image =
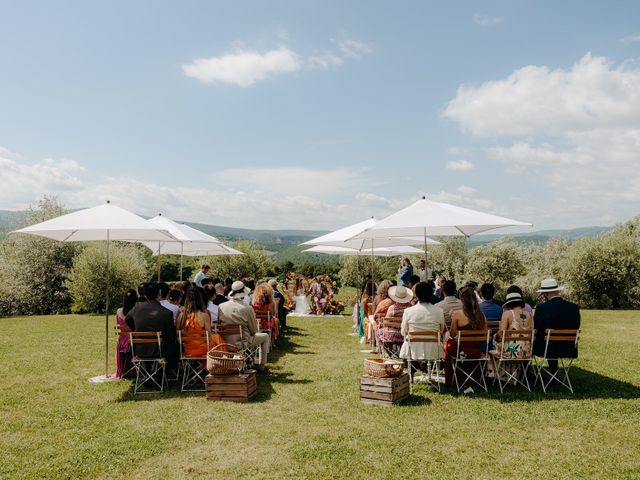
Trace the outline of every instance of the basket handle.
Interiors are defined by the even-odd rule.
[[[227,343],[222,343],[213,347],[210,351],[214,351],[221,347],[225,347],[228,349],[227,352],[230,353],[234,353],[239,351],[238,347],[236,345]],[[232,349],[230,352],[228,348]]]

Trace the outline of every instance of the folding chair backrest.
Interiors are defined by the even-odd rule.
[[[116,324],[114,327],[115,334],[119,336],[120,335],[124,335],[128,336],[129,331],[128,327],[126,327],[122,325]]]
[[[465,344],[474,343],[478,343],[488,345],[491,331],[485,328],[484,330],[458,330],[456,335],[457,339],[457,344],[456,357],[460,357],[461,345]],[[488,353],[488,348],[485,348],[482,356],[477,358],[482,358],[487,357]]]
[[[569,341],[578,342],[579,330],[575,329],[546,329],[545,332],[545,342],[549,342],[562,341],[564,342]]]
[[[382,327],[385,328],[394,328],[399,330],[401,327],[402,322],[402,318],[398,317],[383,317],[382,320]]]
[[[410,343],[440,343],[440,331],[419,331],[411,331],[407,333],[406,340]]]
[[[502,330],[498,332],[501,346],[500,352],[505,352],[505,345],[508,345],[513,342],[526,342],[532,345],[534,340],[534,332],[533,328],[528,330]],[[532,352],[531,348],[522,351],[529,353],[525,356],[519,357],[518,360],[527,360],[531,359]]]
[[[178,335],[180,350],[180,356],[183,357],[184,355],[184,343],[196,341],[197,342],[205,342],[207,346],[207,352],[211,348],[209,332],[205,330],[199,331],[189,331],[179,330]]]
[[[238,324],[230,324],[225,325],[215,325],[215,333],[219,333],[223,337],[234,335],[239,335],[241,340],[243,336],[242,331],[242,326]]]
[[[156,344],[158,348],[159,356],[162,357],[162,332],[129,332],[129,336],[130,340],[132,356],[136,356],[135,350],[136,346]]]
[[[501,321],[487,321],[487,329],[491,331],[493,333],[497,332],[499,330],[500,322]]]

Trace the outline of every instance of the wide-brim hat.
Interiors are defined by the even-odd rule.
[[[537,290],[538,293],[544,293],[551,292],[560,291],[564,290],[565,286],[559,286],[557,281],[553,278],[549,278],[541,281],[540,289]]]
[[[235,281],[232,285],[231,290],[228,295],[231,298],[236,298],[241,299],[245,297],[250,293],[250,289],[246,287],[242,281]]]
[[[388,291],[388,296],[397,303],[409,303],[413,298],[413,294],[412,290],[406,287],[402,286],[391,286]]]
[[[506,299],[502,306],[506,306],[505,307],[518,302],[524,302],[524,300],[521,294],[517,292],[508,293]]]

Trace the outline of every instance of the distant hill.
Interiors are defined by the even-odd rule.
[[[316,230],[283,230],[249,229],[227,227],[189,222],[185,222],[187,225],[219,238],[224,241],[235,241],[241,239],[247,239],[259,242],[269,251],[274,253],[274,261],[279,264],[289,261],[295,264],[307,262],[332,263],[336,261],[337,257],[327,255],[302,253],[303,248],[298,244],[328,232]],[[509,234],[482,234],[471,237],[468,241],[470,247],[488,243],[495,240],[506,237],[512,238],[519,243],[543,243],[552,237],[562,237],[573,240],[585,237],[592,237],[609,230],[612,227],[602,227],[595,226],[572,229],[562,229],[535,231],[523,233]],[[24,221],[25,212],[0,210],[0,239]]]

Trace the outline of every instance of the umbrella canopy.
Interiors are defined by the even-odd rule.
[[[165,242],[159,252],[157,242],[145,242],[144,244],[152,250],[152,255],[167,254],[190,256],[194,257],[199,256],[234,255],[241,255],[244,253],[222,243],[202,243],[198,242],[172,243]]]
[[[106,282],[105,297],[106,301],[105,316],[105,375],[91,378],[90,381],[101,382],[109,379],[108,371],[109,367],[109,287],[110,269],[109,246],[111,240],[135,242],[150,241],[161,241],[175,240],[175,237],[164,228],[157,226],[126,210],[111,204],[108,200],[106,204],[78,211],[57,217],[47,221],[11,232],[36,235],[45,237],[60,241],[106,241]]]
[[[113,240],[139,242],[146,241],[170,241],[176,239],[165,229],[151,224],[143,218],[108,202],[105,204],[63,215],[44,222],[20,229],[10,233],[21,233],[37,235],[60,241],[102,241]]]
[[[432,201],[423,196],[422,199],[374,224],[369,227],[364,231],[351,237],[351,240],[381,239],[412,236],[468,236],[498,228],[513,226],[532,226],[531,224],[444,203]]]
[[[369,251],[361,251],[351,248],[332,246],[319,245],[302,251],[304,252],[315,253],[321,253],[333,255],[347,255],[351,256],[360,255],[371,255],[375,256],[388,257],[411,254],[421,254],[423,250],[407,245],[403,246],[385,247],[377,247],[373,249],[373,252]],[[440,243],[430,239],[431,244],[438,244]]]
[[[370,252],[371,248],[416,245],[423,244],[425,239],[421,236],[415,236],[400,238],[389,238],[375,237],[367,238],[359,235],[376,225],[378,221],[372,217],[366,220],[343,228],[302,243],[302,245],[329,246],[334,246]],[[435,241],[429,239],[428,243]]]

